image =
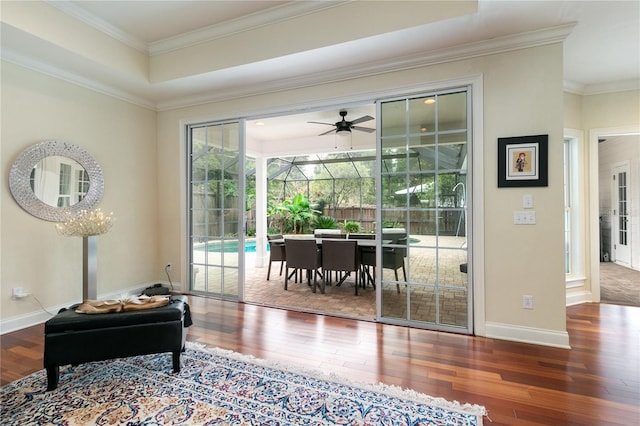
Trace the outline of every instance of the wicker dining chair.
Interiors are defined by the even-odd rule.
[[[283,240],[283,236],[280,234],[275,234],[273,235],[268,235],[267,237],[269,245],[270,253],[269,263],[268,267],[267,280],[271,279],[270,278],[270,271],[271,273],[272,262],[280,262],[280,277],[282,274],[284,265],[286,261],[286,249]]]
[[[330,272],[339,272],[344,274],[342,278],[338,283],[337,286],[341,285],[348,273],[354,273],[355,283],[355,294],[358,295],[358,290],[361,264],[357,241],[325,239],[322,243],[322,267],[324,275],[322,283],[326,282]]]
[[[306,240],[300,239],[285,239],[285,246],[287,255],[284,290],[287,290],[289,278],[297,271],[306,271],[308,284],[311,285],[311,277],[313,274],[313,284],[312,291],[316,293],[317,281],[318,275],[322,276],[320,269],[322,266],[322,253],[316,243],[315,239],[310,239]],[[321,286],[321,293],[325,292],[324,279]],[[291,267],[294,271],[290,275],[289,270]]]

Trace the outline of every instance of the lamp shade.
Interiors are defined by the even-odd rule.
[[[339,147],[344,147],[349,146],[349,149],[352,149],[352,135],[350,129],[339,129],[335,135],[335,150]]]

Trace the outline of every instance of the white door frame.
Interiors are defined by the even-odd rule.
[[[599,221],[599,168],[598,139],[607,136],[640,134],[640,124],[635,125],[607,128],[598,128],[590,129],[589,134],[589,216],[589,256],[588,263],[590,264],[591,302],[600,302],[600,272]]]

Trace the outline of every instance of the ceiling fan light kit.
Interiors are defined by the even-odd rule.
[[[375,132],[375,128],[369,128],[354,125],[375,119],[372,116],[366,115],[352,121],[347,121],[345,118],[348,112],[342,109],[339,113],[342,119],[335,123],[329,123],[310,121],[308,123],[328,125],[332,126],[335,128],[322,133],[319,136],[335,133],[335,149],[337,149],[339,145],[347,145],[342,143],[342,140],[348,139],[350,149],[352,149],[351,137],[352,137],[351,130],[363,131],[369,133]]]
[[[340,146],[349,146],[349,149],[353,149],[352,144],[352,134],[350,129],[337,129],[335,136],[335,144],[334,148],[336,149]]]

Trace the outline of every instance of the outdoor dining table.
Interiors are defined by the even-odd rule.
[[[335,238],[318,238],[310,234],[309,235],[303,234],[305,235],[300,235],[286,236],[282,239],[272,240],[272,242],[280,243],[284,243],[286,239],[301,239],[308,240],[315,239],[317,245],[321,247],[323,239],[331,240],[335,241]],[[354,239],[349,238],[345,239],[340,239],[340,241],[357,241],[359,247],[365,247],[369,248],[373,247],[375,249],[378,241],[377,239],[353,238]],[[370,282],[375,286],[375,277],[370,274],[367,269],[366,274],[369,282]],[[339,281],[335,286],[340,286],[344,281],[349,274],[345,274]],[[384,245],[392,242],[392,240],[383,240]]]

